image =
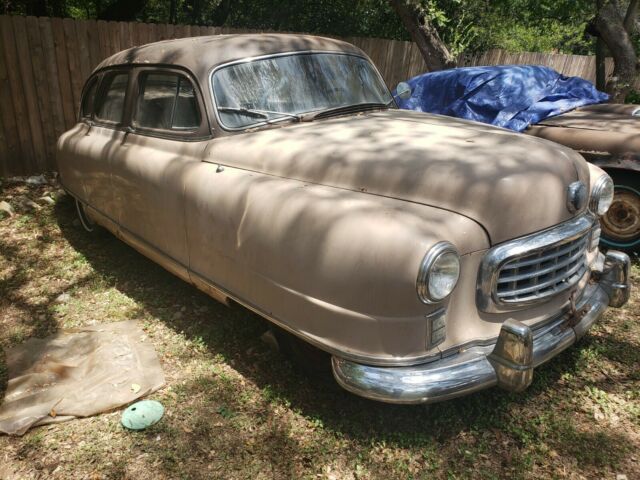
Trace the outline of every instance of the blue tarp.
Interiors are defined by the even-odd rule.
[[[473,120],[498,126],[521,132],[530,125],[540,122],[546,118],[570,111],[581,106],[606,102],[609,96],[597,90],[593,84],[579,77],[565,77],[551,68],[540,66],[517,66],[467,67],[422,74],[406,81],[412,88],[412,96],[405,100],[395,97],[400,108],[440,114]]]

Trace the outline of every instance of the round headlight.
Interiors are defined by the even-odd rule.
[[[425,256],[421,264],[417,280],[417,292],[421,301],[425,303],[433,303],[438,302],[450,295],[456,285],[459,278],[460,270],[460,261],[459,256],[454,246],[448,242],[439,242],[430,249]]]
[[[600,216],[604,215],[608,210],[612,203],[614,194],[614,183],[609,175],[603,174],[605,175],[600,176],[593,187],[590,200],[589,207],[592,212]]]

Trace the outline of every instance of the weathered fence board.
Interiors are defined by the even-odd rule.
[[[55,170],[55,143],[58,136],[75,123],[84,80],[101,60],[125,48],[166,39],[192,36],[252,32],[259,31],[215,27],[78,20],[40,17],[0,16],[0,176],[28,174]],[[416,45],[410,42],[372,38],[350,37],[345,39],[364,50],[378,67],[387,84],[392,88],[400,81],[410,78],[428,70]],[[491,50],[481,55],[460,59],[460,65],[535,64],[547,65],[567,75],[580,76],[595,81],[595,61],[594,57],[532,53],[511,53],[499,50]],[[607,74],[611,73],[613,65],[607,62]],[[640,90],[640,80],[636,86]]]

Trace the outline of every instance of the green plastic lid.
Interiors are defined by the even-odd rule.
[[[123,413],[121,422],[124,427],[133,430],[142,430],[158,422],[162,417],[164,413],[164,408],[162,404],[154,400],[144,400],[130,405]]]

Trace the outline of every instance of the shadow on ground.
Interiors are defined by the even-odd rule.
[[[64,236],[106,282],[137,302],[144,310],[174,330],[203,345],[209,353],[220,358],[261,390],[264,402],[277,402],[317,423],[335,439],[346,440],[364,448],[381,443],[398,448],[419,448],[426,457],[448,451],[471,469],[477,459],[459,453],[470,437],[474,437],[475,450],[492,455],[495,449],[509,445],[519,449],[537,441],[551,442],[556,450],[594,467],[617,464],[626,454],[629,441],[624,432],[606,429],[595,432],[583,431],[572,424],[570,418],[548,418],[547,405],[551,409],[568,400],[564,397],[563,375],[576,373],[580,369],[581,349],[588,348],[593,339],[587,336],[579,348],[570,349],[549,364],[536,370],[533,384],[525,393],[513,394],[494,389],[440,404],[423,406],[402,406],[381,404],[354,396],[326,383],[317,383],[297,373],[283,357],[270,351],[258,338],[267,328],[265,321],[241,307],[227,308],[172,275],[111,235],[91,236],[73,223],[73,201],[67,196],[56,204],[55,215]],[[176,443],[187,446],[192,455],[206,457],[210,449],[210,438],[217,433],[211,422],[212,413],[224,417],[233,415],[238,393],[214,372],[210,376],[187,382],[180,388],[183,395],[205,393],[209,396],[200,410],[191,412],[196,430],[189,432],[172,432]],[[305,448],[290,436],[290,424],[274,421],[274,410],[267,408],[255,421],[278,424],[260,436],[259,441],[271,445],[270,460],[279,474],[294,474],[294,464],[314,461],[310,453],[305,461]],[[225,438],[225,454],[236,463],[251,454],[242,436]],[[614,339],[608,339],[609,349],[627,351],[634,345],[624,345]],[[504,466],[510,467],[525,461],[516,454],[502,460]],[[163,460],[164,467],[169,469],[183,461],[168,454]],[[538,425],[545,420],[552,424],[541,439]],[[184,307],[188,313],[179,317],[174,314]],[[206,314],[188,314],[206,309]],[[599,388],[606,390],[606,378]],[[0,365],[0,380],[4,374]]]

